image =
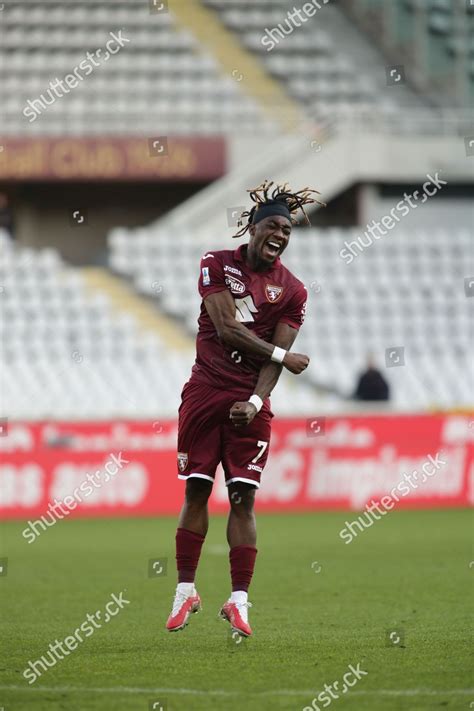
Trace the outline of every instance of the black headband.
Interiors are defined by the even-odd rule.
[[[259,206],[253,215],[252,224],[256,224],[267,217],[278,215],[285,217],[291,222],[291,214],[286,202],[275,200],[271,200]]]

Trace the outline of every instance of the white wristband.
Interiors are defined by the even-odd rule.
[[[261,398],[256,394],[252,394],[248,401],[248,402],[252,404],[256,407],[258,413],[260,411],[263,405],[263,402]]]
[[[271,360],[278,363],[282,363],[287,352],[286,350],[280,347],[276,346],[275,347],[271,356]]]

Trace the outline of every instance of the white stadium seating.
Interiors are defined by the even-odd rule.
[[[2,342],[0,387],[2,416],[17,419],[99,419],[116,416],[132,418],[175,415],[179,394],[179,383],[183,384],[188,374],[190,358],[169,352],[155,334],[143,332],[129,315],[115,311],[102,293],[89,294],[79,271],[65,266],[52,248],[39,251],[16,248],[5,233],[0,233],[1,335]]]
[[[214,135],[232,130],[253,131],[256,127],[269,128],[273,124],[262,113],[260,108],[231,77],[225,75],[214,59],[189,31],[175,27],[172,13],[150,14],[147,1],[123,0],[113,4],[105,0],[84,0],[73,5],[52,1],[42,2],[18,0],[14,3],[7,3],[1,18],[2,41],[0,51],[0,66],[8,66],[8,75],[3,78],[0,87],[0,103],[2,107],[2,134],[54,135],[127,134],[156,133],[180,135]],[[58,99],[31,123],[22,113],[28,100],[33,101],[47,92],[50,82],[74,71],[89,51],[93,53],[101,47],[103,55],[111,32],[121,29],[130,42],[86,76],[83,82],[66,96]]]
[[[471,273],[469,232],[396,233],[370,246],[349,265],[338,255],[345,242],[358,237],[357,230],[306,230],[295,230],[283,261],[302,279],[309,291],[308,317],[297,341],[297,350],[310,354],[311,366],[303,377],[285,376],[274,392],[273,405],[276,412],[288,415],[342,410],[370,350],[392,387],[394,408],[414,411],[429,408],[449,408],[469,405],[473,382],[469,345],[472,329],[463,279]],[[89,294],[79,271],[64,265],[54,250],[20,249],[2,232],[0,270],[2,321],[1,416],[37,419],[100,419],[110,417],[174,417],[182,388],[193,362],[194,352],[178,353],[168,348],[156,334],[144,332],[130,316],[116,311],[102,294]],[[143,229],[134,234],[116,229],[110,236],[110,267],[132,281],[140,292],[156,299],[157,307],[171,316],[194,337],[200,301],[197,289],[198,264],[206,246],[196,244],[192,235],[161,234]],[[385,368],[385,349],[404,346],[406,366]],[[208,247],[236,248],[236,241],[210,240]],[[341,394],[323,393],[327,387]]]
[[[362,232],[356,229],[295,230],[283,261],[307,286],[309,299],[307,320],[297,341],[297,350],[309,354],[313,360],[307,376],[315,384],[333,387],[345,397],[353,391],[357,373],[363,368],[369,351],[391,383],[395,405],[405,409],[470,405],[474,385],[470,357],[471,323],[469,319],[469,301],[464,290],[464,278],[472,272],[471,234],[466,230],[404,231],[400,229],[369,246],[349,264],[339,255],[346,243],[356,239]],[[217,236],[206,244],[197,244],[194,235],[170,233],[149,228],[130,233],[122,229],[113,230],[109,238],[111,268],[132,280],[139,291],[158,300],[160,307],[174,318],[178,318],[192,334],[196,332],[200,298],[196,288],[200,256],[207,250],[237,248],[237,241]],[[385,368],[385,350],[402,346],[405,350],[405,366]]]
[[[145,419],[176,418],[181,390],[188,377],[195,357],[192,341],[188,350],[180,351],[170,349],[156,333],[144,331],[128,314],[116,309],[102,293],[91,295],[78,269],[67,267],[54,249],[37,250],[18,248],[5,232],[0,231],[0,337],[3,347],[0,354],[0,416],[16,420],[74,420],[97,421],[105,419]],[[315,414],[315,397],[302,382],[296,384],[285,378],[275,397],[275,407],[282,413]]]
[[[2,14],[2,45],[0,49],[0,65],[9,67],[0,87],[3,135],[66,135],[168,133],[187,135],[212,135],[235,131],[251,133],[276,129],[275,123],[248,93],[244,82],[235,81],[188,30],[176,27],[172,12],[152,15],[145,0],[123,0],[113,4],[108,0],[83,0],[72,5],[52,0],[45,2],[19,0],[7,4]],[[356,50],[338,41],[338,22],[345,22],[336,7],[324,6],[325,23],[332,22],[330,31],[310,22],[285,39],[274,52],[267,53],[261,42],[265,29],[278,25],[295,3],[284,0],[259,4],[259,9],[252,9],[252,3],[233,0],[207,0],[225,25],[236,34],[245,47],[257,53],[269,73],[284,85],[289,94],[306,108],[309,117],[325,119],[350,108],[369,110],[376,105],[381,110],[395,109],[407,94],[411,106],[422,106],[423,102],[406,90],[398,91],[396,98],[387,95],[384,75],[374,69],[375,62],[362,51],[364,45],[347,23],[344,32],[352,32]],[[49,82],[73,72],[89,51],[104,49],[110,33],[121,28],[131,41],[97,68],[67,96],[58,99],[33,121],[22,114],[28,100],[33,101],[48,91]]]

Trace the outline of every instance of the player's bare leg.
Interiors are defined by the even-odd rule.
[[[255,487],[244,482],[236,482],[229,485],[228,490],[230,506],[227,528],[227,538],[230,549],[230,560],[232,584],[232,592],[231,596],[221,609],[220,615],[231,624],[233,630],[244,636],[250,636],[252,631],[248,623],[248,608],[252,605],[248,601],[248,588],[252,578],[257,551],[256,546],[256,525],[254,509]]]
[[[203,479],[191,477],[186,482],[185,502],[182,507],[178,523],[178,528],[183,528],[192,531],[206,537],[209,523],[208,510],[208,501],[212,488],[212,482]]]
[[[201,608],[201,601],[194,584],[195,576],[201,550],[208,528],[208,499],[212,489],[212,483],[206,480],[191,477],[186,483],[185,501],[180,515],[176,537],[176,556],[178,572],[178,581],[172,611],[167,622],[167,630],[176,631],[183,629],[187,624],[191,613],[198,612]]]
[[[254,506],[256,487],[244,482],[234,482],[229,485],[228,490],[230,508],[227,526],[227,539],[230,548],[241,545],[256,546],[256,523],[254,510]]]

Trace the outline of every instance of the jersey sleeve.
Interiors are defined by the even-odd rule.
[[[198,289],[200,294],[203,299],[207,296],[227,289],[222,262],[218,254],[207,253],[202,258],[200,264],[200,272],[198,284]]]
[[[286,305],[283,313],[279,320],[279,322],[285,323],[298,330],[303,325],[306,313],[307,297],[307,291],[303,284],[299,283],[293,294]]]

